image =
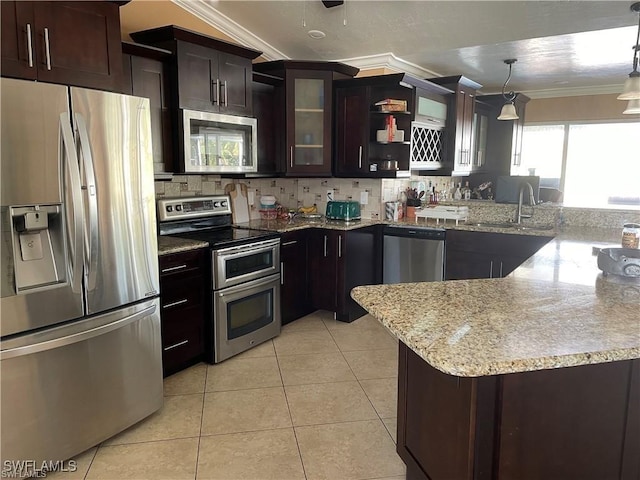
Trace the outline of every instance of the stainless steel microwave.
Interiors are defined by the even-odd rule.
[[[207,173],[211,174],[232,173],[248,173],[257,172],[257,120],[253,118],[189,110],[182,110],[184,155],[182,168],[185,173]]]

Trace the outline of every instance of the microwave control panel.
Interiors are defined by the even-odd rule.
[[[189,198],[178,198],[158,200],[158,218],[161,222],[165,221],[186,219],[219,215],[231,214],[230,198],[225,195],[220,196],[216,196]]]

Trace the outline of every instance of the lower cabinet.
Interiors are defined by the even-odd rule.
[[[338,320],[350,322],[367,313],[350,296],[350,291],[356,286],[380,283],[378,263],[380,256],[377,231],[375,227],[365,227],[349,231],[322,229],[310,230],[308,240],[309,278],[311,305],[316,309],[334,311]]]
[[[637,452],[640,444],[640,360],[617,361],[599,364],[480,377],[458,377],[445,374],[431,366],[401,342],[399,346],[397,451],[407,466],[406,478],[410,480],[473,479],[537,480],[542,479],[584,480],[640,478],[640,465]]]
[[[160,275],[160,290],[163,375],[167,376],[201,360],[204,354],[204,335],[206,304],[205,286],[207,282],[205,277],[206,249],[184,252],[159,256]]]
[[[282,235],[281,240],[280,258],[281,262],[281,316],[283,325],[291,322],[310,313],[314,310],[309,300],[307,248],[307,230],[301,230],[286,233]]]
[[[527,235],[449,230],[447,234],[446,245],[445,280],[475,279],[488,278],[501,278],[507,276],[549,241],[551,237]]]

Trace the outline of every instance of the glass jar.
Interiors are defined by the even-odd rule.
[[[640,248],[640,224],[632,223],[624,224],[622,234],[622,241],[621,243],[623,248],[632,248],[636,249]]]

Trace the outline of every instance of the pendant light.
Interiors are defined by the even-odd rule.
[[[506,102],[502,108],[500,114],[497,118],[499,120],[514,120],[519,119],[515,108],[514,101],[516,97],[516,93],[513,91],[508,92],[510,93],[505,93],[507,85],[511,78],[512,65],[518,60],[516,59],[507,59],[502,61],[509,66],[509,73],[507,79],[504,84],[502,90],[502,95]]]
[[[628,103],[627,107],[623,112],[623,114],[640,114],[640,99],[636,99],[632,100],[629,100]]]
[[[634,54],[633,59],[633,70],[629,75],[629,77],[624,84],[622,93],[617,98],[620,100],[636,100],[640,99],[640,72],[638,72],[638,51],[640,48],[640,2],[636,2],[630,6],[630,10],[635,13],[639,14],[638,31],[636,43],[633,47]],[[628,109],[622,113],[627,113]]]

